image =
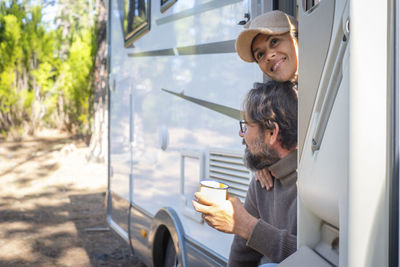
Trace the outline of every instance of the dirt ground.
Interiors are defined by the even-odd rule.
[[[33,138],[26,138],[20,142],[0,140],[0,266],[131,266],[144,267],[145,265],[134,256],[125,242],[108,227],[106,220],[104,203],[107,180],[107,168],[105,164],[87,162],[86,157],[89,149],[82,141],[56,132],[46,131]]]

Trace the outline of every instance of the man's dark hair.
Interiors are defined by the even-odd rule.
[[[244,109],[246,116],[246,118],[259,125],[263,134],[266,128],[271,130],[275,128],[274,121],[279,125],[279,137],[278,139],[282,147],[286,149],[291,149],[297,145],[297,108],[298,106],[297,85],[291,82],[283,82],[271,81],[266,83],[259,83],[255,84],[254,88],[250,90],[244,102]]]

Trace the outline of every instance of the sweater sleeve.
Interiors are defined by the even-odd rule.
[[[296,236],[291,234],[286,230],[279,229],[266,222],[261,219],[259,219],[250,236],[246,244],[249,248],[250,247],[269,258],[273,262],[280,262],[296,251],[297,245],[297,240]]]
[[[241,267],[246,266],[250,267],[255,266],[255,267],[259,265],[259,262],[263,255],[246,245],[246,239],[242,238],[241,236],[235,235],[232,243],[228,263],[228,267]],[[244,205],[247,211],[253,216],[257,218],[260,217],[256,206],[256,202],[254,200],[255,195],[254,193],[255,179],[253,178],[249,186],[248,193],[247,193]]]
[[[261,216],[258,209],[260,208],[257,201],[257,183],[254,178],[250,183],[244,206],[251,215],[259,219],[251,233],[247,241],[243,238],[236,235],[232,244],[229,259],[228,266],[258,266],[260,260],[264,255],[272,262],[278,263],[282,261],[297,250],[297,236],[292,234],[286,229],[280,229],[272,225],[260,218]],[[261,193],[265,193],[262,189]]]
[[[232,244],[229,257],[228,263],[227,267],[255,267],[259,265],[259,262],[262,257],[262,255],[253,249],[247,246],[246,244],[246,240],[240,236],[236,235],[235,234]]]

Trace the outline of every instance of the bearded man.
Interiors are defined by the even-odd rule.
[[[198,191],[195,195],[198,201],[193,201],[194,208],[201,213],[205,221],[211,226],[219,231],[235,234],[227,266],[258,266],[264,255],[268,262],[279,263],[296,251],[297,219],[297,114],[297,89],[295,84],[288,82],[283,83],[272,81],[265,84],[260,84],[249,92],[244,102],[244,120],[240,120],[240,130],[239,135],[243,138],[243,142],[246,146],[244,157],[245,165],[251,170],[256,171],[268,167],[274,179],[274,188],[270,191],[266,191],[254,178],[250,183],[244,206],[238,198],[231,196],[223,203],[213,203]]]

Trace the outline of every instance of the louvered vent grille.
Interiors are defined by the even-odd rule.
[[[243,202],[246,196],[251,175],[248,169],[244,166],[242,157],[242,153],[237,152],[237,153],[229,151],[210,151],[209,158],[209,178],[230,185],[229,193],[240,198]]]

